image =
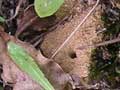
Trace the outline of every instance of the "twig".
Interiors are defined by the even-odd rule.
[[[88,48],[92,47],[90,48],[94,47],[98,47],[107,45],[115,43],[120,42],[120,38],[116,38],[118,39],[108,40],[110,41],[104,41],[104,42],[92,45],[82,46],[81,46],[76,49],[84,49]]]
[[[10,18],[5,21],[7,22],[12,20],[18,15],[20,7],[23,1],[24,0],[19,0],[18,4],[16,8],[15,14]]]
[[[27,8],[25,8],[24,12],[26,12],[29,8],[34,6],[34,4],[30,4]]]
[[[70,17],[69,16],[64,17],[62,20],[56,23],[53,27],[50,27],[47,32],[44,32],[42,35],[35,37],[33,40],[30,41],[30,43],[34,43],[33,45],[34,47],[38,46],[38,44],[40,44],[42,42],[42,39],[40,39],[46,35],[56,29],[55,28],[57,28],[61,24]],[[36,41],[36,42],[35,41]],[[34,42],[35,42],[35,43]]]
[[[33,46],[36,47],[43,41],[43,38],[44,38],[44,34],[42,34],[34,38],[33,41],[30,42],[33,43]],[[35,41],[36,41],[36,42]],[[35,43],[34,43],[35,42]]]
[[[17,30],[15,36],[17,37],[29,26],[38,18],[38,16],[34,16],[36,17],[31,18],[28,23],[27,23],[21,28]],[[33,4],[29,5],[24,11],[25,12],[32,7],[33,7]]]
[[[34,16],[36,17],[31,18],[29,22],[24,25],[21,29],[18,29],[15,35],[17,37],[29,26],[38,18],[38,16]]]
[[[103,28],[103,29],[96,32],[97,35],[106,31],[108,30],[105,28]]]
[[[66,45],[64,44],[68,44],[67,43],[71,38],[79,29],[82,24],[84,24],[84,23],[91,14],[95,9],[98,5],[100,0],[97,0],[96,4],[94,6],[90,11],[80,23],[70,35],[62,44],[55,52],[51,57],[51,59],[55,57],[58,52]]]

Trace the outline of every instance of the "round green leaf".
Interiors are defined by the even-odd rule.
[[[64,2],[64,0],[35,0],[34,3],[35,10],[39,17],[40,16],[42,18],[50,16],[54,14],[60,7]]]

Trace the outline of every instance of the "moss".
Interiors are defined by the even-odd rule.
[[[120,74],[118,71],[117,73],[117,68],[120,68],[120,59],[119,55],[120,47],[120,43],[117,43],[108,45],[104,46],[98,47],[97,48],[93,50],[93,52],[91,56],[92,61],[90,69],[90,79],[93,80],[100,81],[104,79],[110,87],[111,88],[115,88],[113,89],[118,88],[116,89],[120,88]],[[113,39],[118,37],[120,33],[120,9],[116,7],[114,8],[107,9],[106,8],[107,12],[105,11],[102,15],[101,19],[102,19],[104,23],[104,27],[107,29],[103,34],[102,40],[104,41]],[[116,15],[110,11],[113,11],[119,14]]]

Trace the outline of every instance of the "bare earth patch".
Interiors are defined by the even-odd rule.
[[[92,42],[97,38],[96,29],[101,25],[100,12],[101,14],[100,6],[98,6],[95,12],[92,13],[95,13],[91,15],[87,20],[82,27],[80,27],[79,31],[74,35],[68,43],[54,58],[55,61],[60,64],[65,71],[71,73],[71,74],[75,74],[79,76],[80,77],[87,77],[89,72],[88,69],[89,63],[90,61],[91,49],[86,49],[78,50],[77,47],[87,45],[94,43]],[[71,33],[82,20],[87,14],[91,9],[93,5],[90,4],[90,5],[85,8],[85,7],[78,2],[73,10],[74,10],[74,13],[73,18],[68,21],[63,25],[59,25],[59,27],[54,31],[48,34],[45,38],[41,47],[43,51],[44,55],[50,58],[52,55],[56,50],[64,41]]]

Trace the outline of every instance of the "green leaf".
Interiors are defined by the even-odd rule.
[[[0,22],[2,23],[6,20],[4,18],[0,16]]]
[[[64,2],[64,0],[35,0],[34,3],[35,10],[39,17],[40,16],[42,18],[50,16],[54,14],[60,7]]]
[[[0,86],[0,90],[4,90],[2,86]]]
[[[34,80],[38,83],[46,90],[56,90],[54,88],[47,79],[46,77],[45,79],[45,76],[38,66],[35,62],[35,61],[23,48],[15,43],[10,41],[11,42],[8,42],[7,46],[8,52],[13,61],[17,64],[15,65],[19,65],[18,66],[21,70],[25,72]]]

